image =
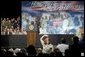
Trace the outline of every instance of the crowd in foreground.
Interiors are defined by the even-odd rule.
[[[35,48],[35,46],[31,45],[30,45],[26,48],[3,48],[2,46],[1,51],[1,55],[4,56],[84,56],[84,49],[85,51],[84,44],[84,36],[81,36],[83,37],[79,40],[80,39],[76,36],[74,36],[72,40],[73,40],[73,44],[71,45],[66,44],[66,40],[64,39],[61,40],[62,43],[58,44],[53,50],[50,49],[48,53],[46,52],[47,53],[43,52],[43,49],[45,48]],[[68,47],[68,48],[67,49],[67,47]],[[45,51],[45,50],[44,49],[44,51]]]

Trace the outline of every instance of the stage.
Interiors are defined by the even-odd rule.
[[[37,48],[42,48],[41,42],[40,41],[40,37],[43,35],[39,35],[37,33],[34,37],[33,34],[30,38],[29,35],[2,35],[1,38],[1,47],[7,47],[12,48],[10,47],[17,48],[24,48],[32,44],[33,45]],[[63,34],[59,35],[53,34],[55,35],[49,35],[50,41],[53,45],[57,45],[57,44],[61,43],[61,38],[65,38],[66,40],[67,45],[68,44],[72,44],[72,37],[75,35],[61,35]]]

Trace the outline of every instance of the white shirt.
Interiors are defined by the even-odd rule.
[[[44,44],[44,41],[42,40],[44,36],[49,36],[47,35],[43,35],[40,39],[42,46],[43,44],[43,48],[42,52],[44,53],[48,53],[48,54],[52,52],[53,50],[53,45],[51,44]]]
[[[42,52],[44,53],[48,53],[48,54],[52,52],[53,50],[53,45],[51,44],[47,44],[49,45],[44,45],[43,48]]]
[[[65,54],[64,55],[65,51],[65,50],[69,48],[69,45],[65,44],[58,44],[56,48],[57,48],[61,51],[64,56]]]

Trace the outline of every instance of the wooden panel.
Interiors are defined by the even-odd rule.
[[[35,46],[36,41],[36,37],[37,33],[35,32],[28,32],[27,39],[27,46],[30,45],[34,45]]]

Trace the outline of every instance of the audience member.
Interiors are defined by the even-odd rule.
[[[36,50],[34,46],[33,45],[29,45],[27,48],[28,56],[36,56],[37,52],[36,54]]]
[[[73,41],[74,43],[73,44],[69,46],[71,56],[81,56],[81,53],[80,48],[81,50],[79,43],[79,38],[76,36],[73,37]]]
[[[57,45],[57,47],[62,53],[64,57],[66,55],[64,54],[66,49],[70,48],[69,47],[68,43],[67,45],[66,43],[66,39],[62,39],[62,43]]]
[[[79,41],[79,44],[81,48],[81,52],[85,52],[84,41],[84,34],[81,34],[81,37]]]
[[[48,35],[43,35],[40,39],[41,43],[43,47],[43,48],[42,52],[44,53],[48,53],[48,54],[52,52],[53,50],[54,49],[52,44],[50,44]]]

